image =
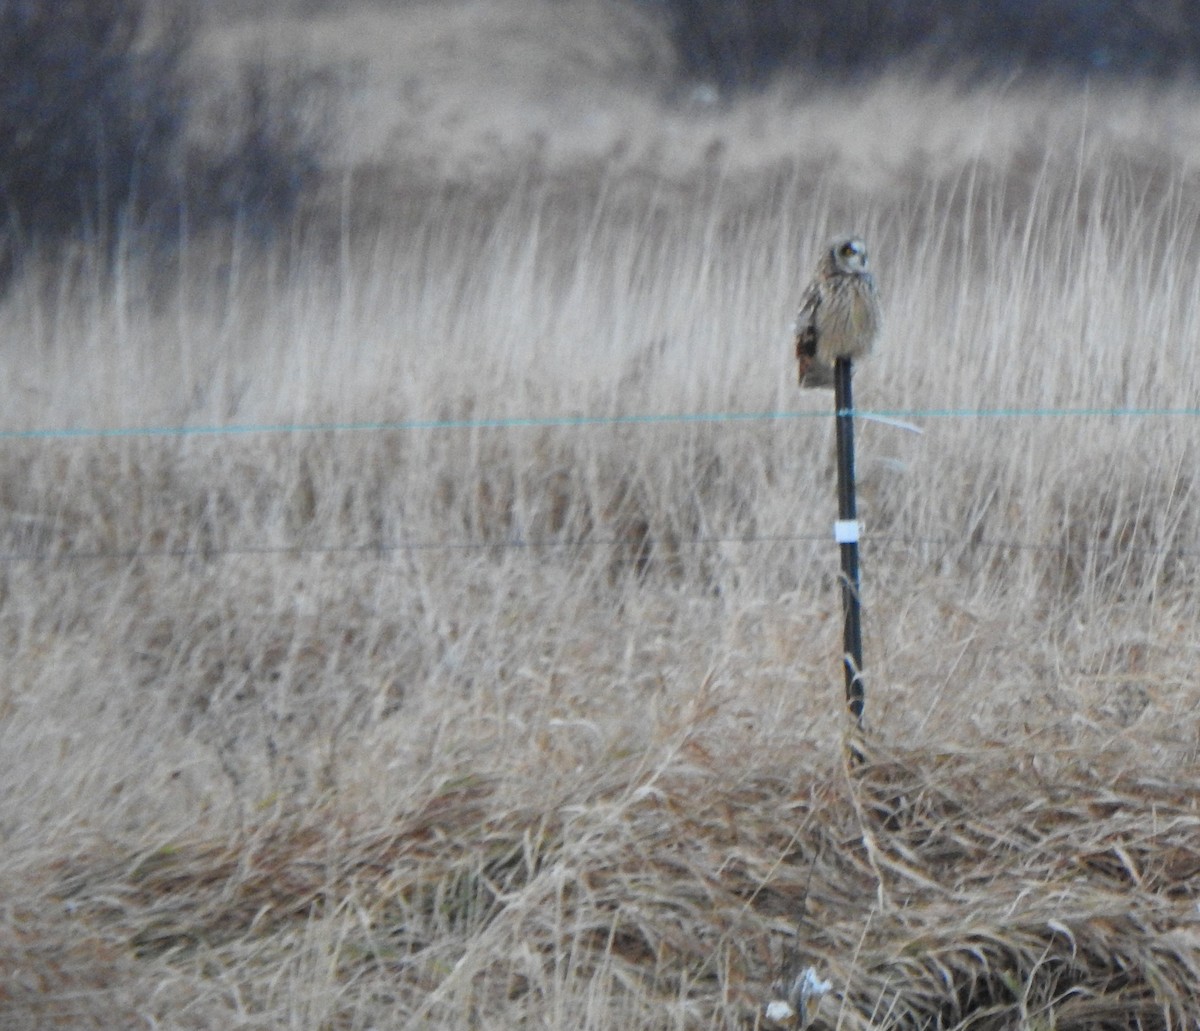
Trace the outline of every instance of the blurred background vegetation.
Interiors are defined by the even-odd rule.
[[[964,69],[987,73],[1040,72],[1073,75],[1175,76],[1195,73],[1200,55],[1200,2],[1196,0],[1157,0],[1148,3],[1123,0],[847,0],[837,4],[822,0],[656,0],[670,18],[672,36],[684,68],[690,75],[712,80],[728,90],[758,86],[782,70],[793,69],[852,78],[871,74],[898,59],[937,71]]]
[[[0,269],[0,282],[26,254],[78,237],[108,249],[124,234],[142,232],[162,241],[218,221],[243,223],[263,232],[290,215],[319,172],[320,133],[297,102],[298,84],[262,61],[245,65],[236,81],[216,84],[189,62],[189,51],[201,19],[196,8],[137,0],[0,0]],[[221,125],[220,134],[207,139],[200,130],[205,123]]]
[[[264,0],[237,5],[218,0],[192,5],[136,0],[0,0],[0,282],[28,253],[80,238],[105,246],[135,230],[163,243],[212,225],[234,223],[255,235],[269,235],[293,217],[320,178],[329,134],[320,114],[321,76],[262,60],[245,62],[235,76],[205,68],[190,50],[202,22],[255,14],[317,15],[346,9],[346,4],[319,0]],[[782,75],[836,82],[865,78],[899,62],[933,75],[1005,76],[1024,73],[1079,77],[1189,78],[1200,63],[1200,0],[1159,0],[1147,4],[1100,0],[816,0],[624,0],[659,18],[673,49],[678,85],[703,84],[716,99],[762,88]],[[564,8],[594,0],[560,0]]]

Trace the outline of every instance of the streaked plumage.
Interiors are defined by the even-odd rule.
[[[879,332],[881,315],[874,278],[867,269],[867,253],[865,243],[856,234],[836,237],[822,253],[814,278],[804,293],[794,327],[799,384],[805,387],[831,386],[833,379],[833,366],[838,357],[861,358],[869,353]]]

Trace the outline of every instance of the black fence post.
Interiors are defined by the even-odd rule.
[[[843,612],[844,616],[843,655],[847,704],[858,726],[862,726],[865,701],[863,674],[859,558],[858,550],[859,525],[857,520],[854,445],[854,417],[852,393],[852,360],[840,356],[835,362],[835,394],[838,471],[838,520],[835,526],[835,538],[839,544],[841,557]]]

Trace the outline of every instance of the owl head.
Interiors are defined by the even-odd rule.
[[[853,274],[866,272],[868,264],[868,258],[866,246],[862,238],[857,235],[847,235],[834,238],[830,243],[829,255],[834,268],[840,272]]]

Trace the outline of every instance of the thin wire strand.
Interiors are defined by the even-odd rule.
[[[132,549],[80,551],[48,551],[0,553],[0,564],[33,564],[47,562],[73,562],[132,561],[148,559],[212,559],[230,556],[333,554],[360,554],[380,556],[400,552],[436,551],[557,550],[581,550],[594,547],[628,545],[635,548],[640,546],[639,539],[619,536],[573,539],[512,539],[496,541],[463,540],[457,541],[406,541],[363,544],[273,545],[238,545],[227,547],[194,546],[159,549]],[[711,544],[746,544],[826,541],[825,534],[787,534],[783,535],[755,535],[705,536],[673,541],[674,546],[693,547]]]
[[[648,556],[652,556],[655,544],[620,535],[582,538],[521,538],[493,541],[471,540],[447,541],[403,541],[356,544],[275,545],[193,546],[157,549],[124,549],[81,551],[41,551],[0,553],[0,564],[10,565],[58,562],[94,562],[169,559],[214,559],[237,556],[360,554],[378,557],[401,552],[431,552],[580,550],[608,546],[644,547]],[[893,534],[863,535],[861,543],[867,549],[877,546],[1009,551],[1021,550],[1061,554],[1084,552],[1115,552],[1200,557],[1200,550],[1170,546],[1134,545],[1111,542],[1082,542],[1079,546],[1011,540],[969,540],[965,538],[910,536]],[[803,543],[823,543],[833,538],[824,533],[750,535],[706,535],[672,541],[673,547],[696,547],[721,544],[744,545]]]
[[[781,421],[818,417],[828,418],[828,411],[812,409],[796,411],[653,413],[600,416],[532,416],[467,419],[423,419],[377,422],[246,424],[179,426],[71,427],[0,429],[0,440],[95,439],[100,438],[225,436],[230,435],[445,431],[703,423]],[[1093,417],[1126,418],[1191,418],[1200,416],[1200,408],[1061,407],[1057,408],[922,409],[854,410],[853,415],[864,420],[1075,418]]]

